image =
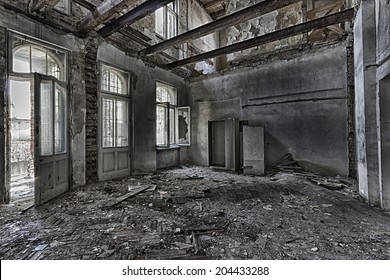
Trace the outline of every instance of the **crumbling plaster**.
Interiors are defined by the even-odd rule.
[[[226,34],[227,36],[227,45],[229,45],[243,41],[272,32],[298,24],[303,22],[303,17],[302,4],[298,3],[286,7],[249,20],[238,25],[227,28]],[[232,61],[241,57],[248,55],[253,55],[264,52],[281,48],[290,45],[303,44],[303,35],[298,36],[295,36],[271,43],[227,55],[228,61]],[[227,2],[227,13],[230,14],[252,5],[262,2],[262,0],[231,0]]]

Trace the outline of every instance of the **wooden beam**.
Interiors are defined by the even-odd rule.
[[[85,0],[73,0],[71,1],[91,11],[94,11],[96,8],[97,7],[93,4]]]
[[[129,25],[142,18],[152,13],[156,10],[175,0],[147,0],[132,10],[123,15],[114,21],[108,24],[96,32],[100,35],[105,38],[111,35],[126,25]]]
[[[278,0],[267,0],[256,4],[232,14],[226,16],[218,20],[209,23],[194,29],[170,39],[154,45],[149,48],[140,51],[140,55],[143,56],[156,52],[162,51],[169,48],[212,33],[243,22],[289,5],[302,1],[303,0],[286,0],[282,1]]]
[[[354,14],[354,9],[350,9],[307,22],[277,31],[273,32],[251,39],[221,48],[195,56],[165,65],[167,69],[171,69],[204,60],[228,54],[247,49],[268,43],[279,40],[294,36],[317,29],[344,22],[353,20]]]
[[[125,6],[134,1],[135,0],[106,0],[103,2],[92,11],[86,15],[84,19],[81,20],[78,24],[78,28],[79,32],[83,33],[87,33],[92,30],[99,25],[107,21],[124,8]]]
[[[60,2],[60,0],[38,0],[37,2],[31,9],[32,12],[46,12],[50,10]]]
[[[213,8],[223,3],[225,3],[226,0],[215,0],[213,1],[212,1],[206,4],[204,4],[204,8],[207,10],[208,9]]]

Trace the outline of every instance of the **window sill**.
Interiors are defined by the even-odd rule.
[[[182,147],[178,145],[172,145],[168,147],[157,146],[156,149],[156,151],[160,151],[171,150],[179,149]]]

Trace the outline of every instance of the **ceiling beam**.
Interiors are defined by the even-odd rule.
[[[143,56],[156,52],[162,51],[169,48],[204,36],[221,30],[234,25],[244,22],[248,20],[265,14],[270,12],[295,3],[303,1],[301,0],[286,0],[282,1],[278,0],[267,0],[251,6],[217,20],[201,26],[187,32],[179,35],[170,39],[154,45],[139,52],[140,55]]]
[[[206,4],[204,4],[204,8],[207,9],[213,8],[223,3],[225,3],[226,0],[216,0],[212,1]]]
[[[93,4],[85,0],[73,0],[71,1],[91,11],[95,10],[96,8],[97,7]]]
[[[171,69],[197,62],[244,50],[261,45],[294,36],[317,29],[344,22],[353,20],[355,10],[353,8],[347,10],[297,25],[277,31],[273,32],[251,39],[224,47],[208,52],[165,65],[167,69]]]
[[[105,38],[111,35],[126,25],[129,25],[142,18],[152,13],[156,10],[175,0],[147,0],[132,10],[128,12],[112,22],[108,24],[96,32],[100,35]]]
[[[38,0],[37,2],[31,9],[32,12],[45,12],[49,11],[61,1],[59,0]]]
[[[78,24],[78,28],[79,32],[83,33],[87,33],[92,30],[99,25],[107,21],[122,10],[128,4],[135,1],[133,0],[106,0],[103,2],[92,11],[87,14]]]

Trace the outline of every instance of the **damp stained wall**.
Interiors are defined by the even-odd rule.
[[[265,162],[267,168],[286,154],[291,153],[300,164],[310,170],[330,175],[337,175],[348,176],[348,145],[347,136],[348,126],[347,119],[348,115],[346,83],[347,79],[346,46],[341,43],[333,46],[310,52],[302,53],[300,57],[289,60],[277,61],[251,68],[237,69],[222,75],[212,75],[208,78],[197,81],[193,81],[190,85],[190,95],[192,114],[192,133],[193,137],[189,155],[190,162],[195,164],[208,165],[208,134],[207,125],[208,120],[232,118],[248,121],[249,125],[263,126],[265,130]]]

